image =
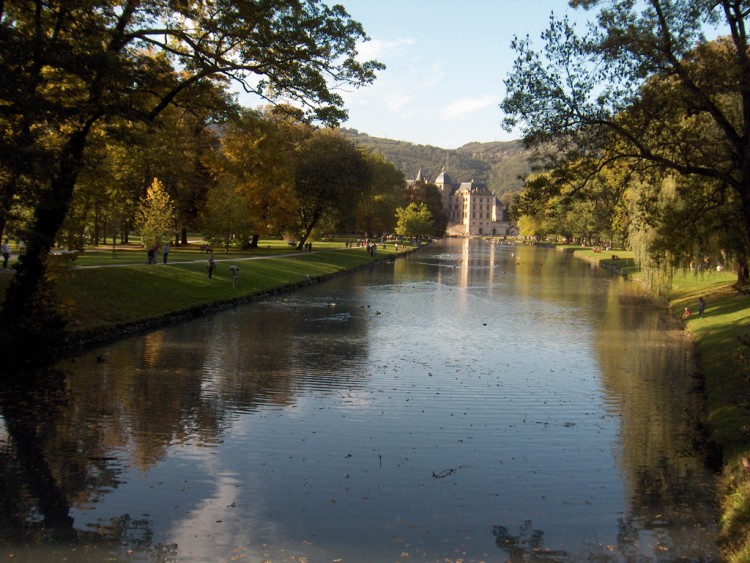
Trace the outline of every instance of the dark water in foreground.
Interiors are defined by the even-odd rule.
[[[694,448],[700,404],[688,341],[638,287],[551,250],[468,241],[448,241],[404,259],[283,296],[123,341],[61,365],[68,375],[63,388],[34,402],[4,399],[0,431],[3,512],[0,529],[0,559],[91,561],[396,561],[410,558],[434,561],[696,561],[716,559],[713,475],[701,465]]]

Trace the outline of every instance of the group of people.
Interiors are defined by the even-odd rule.
[[[156,264],[156,258],[158,250],[158,246],[156,243],[147,249],[147,264]],[[167,264],[168,260],[168,256],[172,247],[168,241],[163,246],[162,251],[163,263]]]
[[[706,307],[706,303],[703,297],[699,297],[698,307],[699,317],[702,318],[704,317],[705,307]],[[682,316],[683,319],[690,317],[692,313],[689,307],[685,307],[684,312]]]
[[[207,245],[202,247],[209,255],[206,266],[208,273],[208,277],[212,278],[216,266],[216,262],[214,256],[212,248]],[[147,264],[156,264],[156,258],[158,250],[158,245],[154,244],[147,249]],[[7,263],[10,253],[8,246],[8,240],[2,245],[3,261],[3,269],[7,269]],[[162,246],[162,256],[164,265],[168,263],[168,257],[172,247],[168,241]],[[230,269],[232,276],[232,284],[236,289],[239,275],[239,267],[231,264]]]
[[[216,265],[216,263],[213,252],[210,252],[208,260],[206,266],[208,273],[208,277],[212,278]],[[236,289],[239,275],[239,267],[235,265],[230,265],[229,267],[232,274],[232,287]]]

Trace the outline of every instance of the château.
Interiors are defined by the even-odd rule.
[[[446,232],[447,236],[514,236],[518,234],[517,228],[510,223],[506,208],[490,190],[483,184],[478,183],[473,180],[455,185],[443,166],[442,172],[435,179],[434,183],[441,195],[444,210],[448,218],[448,224]],[[426,183],[421,168],[413,183]]]

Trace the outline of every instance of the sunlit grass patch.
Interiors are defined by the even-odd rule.
[[[736,274],[706,270],[702,272],[686,272],[676,275],[673,280],[673,288],[669,296],[673,313],[680,317],[686,308],[691,309],[691,315],[683,321],[695,341],[704,377],[707,402],[707,413],[711,439],[719,446],[723,456],[723,471],[721,481],[721,506],[722,514],[720,543],[725,559],[731,561],[749,561],[750,552],[750,472],[743,461],[750,457],[750,348],[742,341],[750,336],[750,296],[735,289]],[[706,300],[705,315],[702,319],[698,314],[698,301],[701,296]]]
[[[72,312],[71,327],[75,330],[91,330],[99,327],[106,328],[164,316],[172,313],[253,296],[280,289],[289,288],[371,263],[376,259],[369,256],[364,248],[342,249],[340,243],[328,243],[329,251],[316,251],[311,253],[289,252],[283,249],[282,259],[278,254],[259,259],[251,253],[216,254],[216,267],[211,278],[208,277],[207,256],[199,253],[197,260],[171,261],[166,266],[159,263],[152,265],[140,264],[131,266],[74,268],[72,274],[60,282],[60,293],[64,300],[66,309]],[[239,279],[236,287],[232,285],[231,265],[239,267]],[[394,253],[393,249],[378,252],[377,257],[382,258]]]

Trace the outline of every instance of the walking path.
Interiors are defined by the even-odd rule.
[[[83,269],[98,268],[144,266],[166,266],[194,263],[203,263],[208,261],[208,253],[205,258],[190,260],[176,260],[170,261],[166,264],[159,262],[152,264],[141,262],[110,264],[97,264],[74,266],[74,267]],[[269,259],[274,259],[308,255],[312,253],[305,251],[286,254],[282,254],[258,256],[224,257],[221,258],[214,254],[214,260],[217,262],[230,262]],[[315,253],[336,251],[346,249],[344,248],[332,248],[313,251]]]
[[[312,251],[303,251],[285,254],[273,254],[258,256],[229,256],[213,254],[216,262],[232,262],[256,260],[269,259],[280,259],[289,257],[304,256],[314,253],[333,252],[343,250],[350,250],[353,248],[361,248],[366,252],[366,247],[342,247],[340,248],[325,248]],[[166,264],[160,261],[153,264],[149,264],[144,262],[131,262],[111,264],[103,264],[73,265],[74,268],[79,269],[111,268],[118,267],[149,266],[169,266],[194,263],[205,263],[208,259],[208,253],[205,258],[188,260],[174,259]],[[5,273],[11,274],[16,272],[12,267],[6,270],[0,270],[0,274]],[[63,253],[55,253],[59,255]]]

